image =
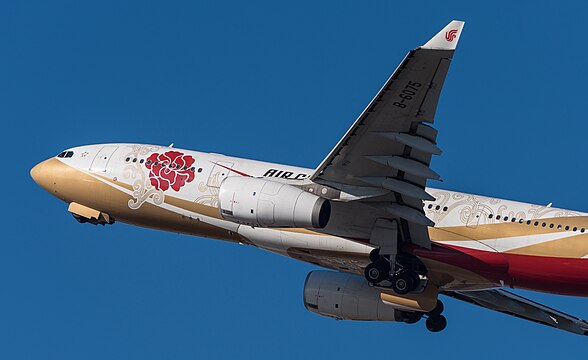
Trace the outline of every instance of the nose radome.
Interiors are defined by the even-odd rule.
[[[44,189],[49,192],[54,192],[56,183],[58,181],[62,172],[62,165],[56,158],[51,158],[38,164],[31,169],[30,174],[33,179],[38,185]]]
[[[36,165],[30,170],[30,174],[33,179],[37,184],[41,185],[41,183],[43,179],[43,169],[45,166],[45,161],[42,162]]]

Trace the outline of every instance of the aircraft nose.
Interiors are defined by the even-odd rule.
[[[30,174],[33,179],[37,184],[48,192],[52,192],[55,188],[56,182],[59,177],[59,167],[55,163],[56,159],[48,159],[36,165],[30,170]]]
[[[40,185],[41,180],[42,182],[43,174],[43,170],[46,161],[44,161],[34,166],[30,171],[30,175],[35,182]]]

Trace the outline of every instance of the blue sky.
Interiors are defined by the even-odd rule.
[[[584,2],[438,1],[403,2],[220,2],[20,1],[0,4],[0,115],[7,152],[3,180],[2,234],[0,252],[0,357],[8,359],[192,359],[205,357],[236,358],[400,357],[405,356],[491,359],[497,355],[548,358],[585,351],[586,339],[446,299],[449,326],[444,333],[428,334],[423,325],[339,322],[306,312],[301,299],[304,277],[316,267],[247,247],[209,240],[136,228],[122,224],[104,228],[78,225],[60,202],[35,185],[27,173],[34,164],[74,145],[124,141],[162,144],[315,168],[410,49],[422,44],[454,18],[467,21],[444,88],[435,124],[444,154],[432,163],[444,180],[438,187],[586,211],[586,133],[587,63],[585,15],[588,9]],[[587,299],[522,292],[529,297],[578,316],[588,317]]]

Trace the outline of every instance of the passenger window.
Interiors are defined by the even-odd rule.
[[[529,225],[531,224],[531,220],[527,220],[526,224]]]
[[[497,215],[496,218],[498,220],[502,217],[499,215]]]
[[[144,159],[141,159],[140,162],[140,164],[143,164],[144,163]]]
[[[448,207],[444,207],[443,210],[445,213],[448,209]]]
[[[201,168],[199,168],[198,171],[198,173],[201,173],[203,169]]]
[[[516,220],[517,219],[513,217],[511,220],[512,223],[513,221],[513,224]]]
[[[137,162],[137,158],[134,158],[132,162],[135,163]]]
[[[429,204],[428,207],[428,209],[432,209],[433,205],[431,204]]]
[[[550,226],[548,227],[553,228],[554,226],[554,224],[550,224]]]
[[[566,231],[570,229],[570,226],[566,226],[565,229]]]
[[[493,214],[489,214],[488,217],[490,219],[494,218],[493,217]]]
[[[127,157],[125,160],[125,162],[129,162],[130,161],[130,157]]]
[[[505,216],[503,219],[503,221],[508,221],[508,217]]]

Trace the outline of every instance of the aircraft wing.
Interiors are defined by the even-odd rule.
[[[371,190],[381,190],[388,195],[380,204],[374,203],[374,199],[369,199],[371,205],[379,205],[395,218],[399,219],[404,228],[408,227],[414,242],[430,247],[426,226],[434,225],[424,214],[422,201],[434,199],[424,191],[427,179],[438,179],[439,175],[429,168],[432,155],[438,155],[442,152],[436,145],[437,131],[427,124],[433,122],[442,86],[463,27],[463,21],[453,21],[424,45],[409,52],[405,58],[348,131],[311,176],[311,180],[342,190],[356,190],[367,194]]]
[[[499,289],[491,289],[493,290],[471,291],[458,291],[444,292],[443,294],[454,298],[460,300],[486,308],[506,314],[552,327],[578,334],[588,336],[588,322],[584,320],[564,313],[535,302],[507,291]]]

